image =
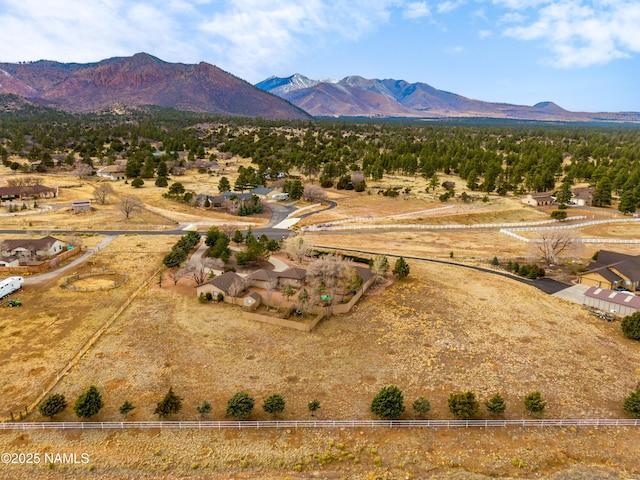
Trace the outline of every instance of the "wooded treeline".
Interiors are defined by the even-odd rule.
[[[353,122],[320,120],[315,122],[281,122],[186,112],[150,107],[118,115],[113,113],[74,115],[25,104],[21,109],[0,113],[0,157],[8,167],[10,154],[38,163],[37,170],[45,171],[59,165],[71,167],[81,162],[91,167],[113,164],[119,159],[127,159],[127,177],[152,176],[160,161],[156,152],[163,152],[180,165],[200,159],[214,161],[226,152],[252,159],[258,173],[257,178],[271,178],[280,173],[287,174],[296,170],[327,187],[338,184],[341,178],[355,171],[361,172],[366,180],[378,181],[386,174],[421,176],[435,184],[438,175],[455,174],[464,179],[470,189],[488,193],[495,192],[499,194],[552,191],[562,183],[569,185],[584,181],[609,194],[615,193],[635,206],[640,204],[640,128],[627,125],[598,125],[514,123],[492,121],[444,122]],[[220,156],[210,154],[215,149]]]

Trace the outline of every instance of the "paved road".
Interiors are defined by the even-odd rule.
[[[271,228],[285,220],[290,214],[296,210],[294,204],[292,203],[285,205],[280,204],[276,203],[268,203],[264,205],[271,210],[272,214],[271,218],[267,224],[266,228]]]
[[[328,201],[328,206],[322,209],[303,214],[298,217],[300,219],[308,217],[312,215],[332,209],[336,207],[337,203],[333,201]]]
[[[531,280],[504,272],[499,271],[492,269],[458,263],[450,261],[420,257],[402,255],[406,259],[423,261],[448,265],[470,269],[504,277],[516,281],[530,285],[548,294],[553,294],[570,287],[570,285],[548,278],[543,278],[536,280]],[[349,249],[326,246],[314,245],[314,248],[333,250],[338,250],[344,252],[348,252],[372,255],[380,255],[380,252],[373,252],[353,249]],[[388,257],[397,258],[401,255],[388,254],[384,253]]]

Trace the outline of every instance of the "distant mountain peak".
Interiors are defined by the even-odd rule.
[[[310,79],[307,77],[298,73],[296,73],[287,77],[281,77],[273,76],[255,85],[259,89],[281,96],[290,92],[298,90],[312,87],[322,82]]]
[[[386,79],[368,79],[358,75],[350,75],[337,82],[311,80],[298,73],[287,78],[271,77],[255,86],[282,97],[315,116],[348,117],[358,116],[371,117],[439,118],[486,118],[543,121],[575,121],[580,122],[591,121],[640,122],[640,112],[600,113],[570,112],[550,101],[541,102],[531,106],[489,102],[471,99],[451,92],[437,89],[425,83],[410,83],[404,80]]]
[[[567,111],[555,103],[550,101],[543,101],[545,102],[541,102],[537,103],[533,106],[534,108],[543,109],[550,111]]]

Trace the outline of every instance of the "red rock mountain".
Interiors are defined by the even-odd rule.
[[[185,110],[277,119],[308,119],[309,115],[299,108],[276,96],[258,89],[246,82],[212,65],[203,62],[196,64],[169,63],[144,53],[140,53],[130,57],[117,57],[90,64],[62,63],[48,61],[14,64],[0,62],[0,94],[14,94],[64,110],[75,112],[101,111],[117,103],[132,106],[155,105]]]

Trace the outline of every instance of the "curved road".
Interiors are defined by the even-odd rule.
[[[427,258],[423,257],[409,256],[401,256],[406,259],[442,264],[471,269],[482,272],[500,276],[532,286],[546,293],[551,294],[556,293],[569,287],[570,285],[548,278],[541,278],[536,280],[532,280],[510,274],[505,272],[497,271],[492,269],[442,260]],[[354,249],[349,249],[314,245],[315,248],[373,255],[381,255],[381,253]],[[384,253],[386,257],[399,258],[401,255],[389,254]]]

